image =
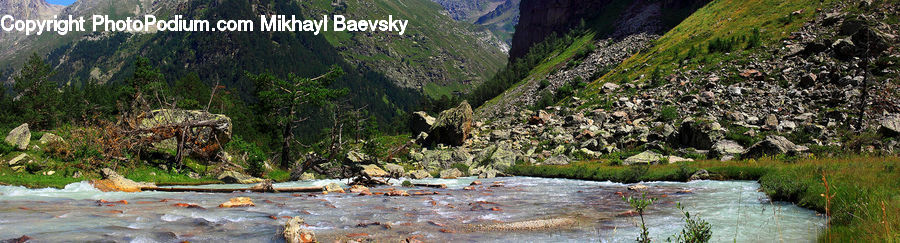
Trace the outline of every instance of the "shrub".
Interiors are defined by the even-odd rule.
[[[660,119],[664,122],[669,122],[676,121],[679,117],[678,108],[675,106],[665,106],[660,109],[659,113],[660,115]]]
[[[14,151],[15,151],[15,148],[12,146],[4,142],[0,142],[0,156],[5,155]]]
[[[408,180],[404,180],[406,181],[403,181],[401,185],[404,187],[413,187],[413,183]]]
[[[246,141],[242,139],[238,136],[234,136],[227,146],[229,150],[236,151],[240,153],[246,153],[247,157],[246,163],[247,167],[247,173],[258,177],[263,177],[265,173],[265,166],[266,154],[260,147],[255,144]]]
[[[692,218],[689,212],[685,211],[683,206],[677,202],[676,207],[683,213],[683,217],[685,224],[680,234],[674,236],[675,238],[674,242],[695,243],[702,243],[709,242],[712,236],[712,232],[710,224],[704,220],[696,217]]]

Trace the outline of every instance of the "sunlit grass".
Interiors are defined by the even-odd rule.
[[[826,205],[824,200],[825,188],[822,177],[826,177],[833,197],[830,210],[832,214],[830,218],[831,227],[823,233],[820,240],[832,240],[836,242],[880,241],[900,237],[894,230],[900,227],[900,197],[897,193],[900,186],[900,157],[850,157],[821,159],[809,158],[787,161],[768,159],[724,162],[716,161],[701,161],[662,165],[642,166],[614,166],[598,161],[579,162],[563,166],[515,166],[510,170],[515,175],[626,182],[653,181],[684,181],[698,169],[707,169],[714,179],[729,180],[758,180],[763,190],[775,200],[788,201],[824,214]]]

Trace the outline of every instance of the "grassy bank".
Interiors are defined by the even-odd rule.
[[[709,161],[702,161],[663,165],[641,166],[612,166],[605,162],[579,162],[562,166],[527,166],[521,165],[511,168],[510,172],[514,175],[622,182],[657,181],[684,181],[700,168],[710,172],[713,178],[724,180],[758,180],[763,190],[774,199],[796,203],[797,205],[831,215],[829,229],[820,237],[820,241],[852,242],[856,241],[875,242],[900,238],[896,230],[900,227],[900,195],[896,194],[900,186],[900,158],[894,157],[877,158],[871,157],[849,157],[851,158],[801,159],[793,161],[782,161],[771,159],[729,162]],[[828,193],[832,196],[829,203],[825,200],[826,184]]]

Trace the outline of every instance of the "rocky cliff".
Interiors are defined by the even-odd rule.
[[[520,18],[512,42],[510,53],[511,60],[525,55],[531,46],[542,41],[553,33],[564,33],[580,24],[584,20],[589,26],[596,27],[601,31],[621,37],[643,32],[651,34],[661,34],[677,24],[695,10],[703,6],[709,0],[665,0],[661,1],[645,0],[622,1],[604,0],[522,0],[520,7]]]

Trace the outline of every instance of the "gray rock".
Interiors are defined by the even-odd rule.
[[[27,164],[27,163],[31,163],[34,161],[25,153],[23,153],[9,160],[7,163],[10,167]]]
[[[742,156],[742,158],[757,158],[765,156],[772,156],[782,154],[793,155],[797,155],[807,151],[808,148],[796,145],[782,136],[772,135],[766,137],[766,139],[755,144],[748,149]]]
[[[724,158],[729,155],[732,158],[737,155],[742,154],[746,152],[745,148],[736,142],[729,140],[720,140],[715,143],[711,148],[709,156],[713,158]]]
[[[402,177],[406,174],[405,171],[404,167],[396,164],[388,163],[384,165],[384,169],[389,173],[391,178],[392,177],[397,178]]]
[[[708,180],[710,177],[709,172],[703,169],[696,171],[695,173],[691,175],[689,179],[690,181],[697,180]]]
[[[357,164],[365,162],[369,160],[369,156],[357,151],[351,150],[350,152],[349,150],[344,159],[344,160],[346,164]]]
[[[29,124],[25,123],[12,130],[5,139],[6,143],[20,150],[26,150],[30,142],[31,134],[29,128]]]
[[[545,165],[565,165],[569,164],[570,160],[567,156],[563,155],[558,155],[547,159],[542,163]]]
[[[263,182],[265,180],[258,178],[254,177],[237,172],[233,171],[225,171],[216,178],[226,183],[239,184],[254,184]]]
[[[299,217],[294,217],[285,223],[282,233],[286,243],[299,243],[314,242],[318,242],[314,233],[310,229],[303,227],[304,223],[303,219]]]
[[[464,100],[459,106],[442,112],[431,128],[430,136],[433,136],[432,141],[442,144],[457,146],[463,145],[467,139],[471,136],[474,116],[471,106]]]
[[[457,169],[455,168],[450,168],[452,169],[447,169],[440,172],[440,177],[443,179],[453,179],[458,178],[463,176],[463,173]]]
[[[678,143],[685,147],[693,147],[693,148],[706,150],[711,148],[715,141],[719,140],[724,137],[724,135],[721,130],[721,126],[715,121],[699,120],[686,119],[682,124],[676,137]]]
[[[39,142],[41,145],[65,143],[64,139],[54,134],[50,133],[44,133],[40,139],[39,138]]]
[[[674,156],[671,155],[666,157],[669,164],[673,163],[686,162],[690,162],[695,161],[692,159],[675,156]]]
[[[661,161],[665,157],[658,153],[651,151],[646,151],[639,154],[630,157],[624,160],[623,164],[627,165],[642,164],[655,164]]]
[[[900,117],[884,117],[880,122],[880,126],[878,130],[881,134],[887,137],[900,137]]]
[[[435,122],[436,118],[432,117],[422,110],[418,112],[414,112],[411,119],[410,123],[410,127],[412,130],[412,134],[419,134],[423,132],[428,133]]]
[[[414,170],[409,172],[409,177],[413,179],[421,179],[432,178],[432,175],[426,171],[424,170]]]
[[[368,164],[370,165],[361,165],[362,169],[361,174],[370,177],[384,177],[389,176],[389,173],[378,166],[373,164]]]

